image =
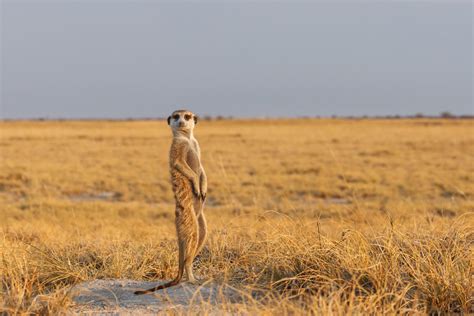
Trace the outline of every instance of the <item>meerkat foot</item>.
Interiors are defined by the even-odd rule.
[[[187,284],[188,282],[189,284],[198,286],[204,284],[204,281],[199,279],[193,278],[195,279],[190,280],[190,279],[187,280]]]
[[[188,278],[186,282],[193,285],[197,285],[199,282],[196,278],[192,277],[193,278]]]
[[[187,281],[188,282],[192,283],[197,281],[196,280],[196,279],[193,274],[189,273],[188,272]]]
[[[195,278],[194,274],[190,271],[188,271],[187,276],[187,282],[191,284],[196,285],[200,283],[198,279]]]

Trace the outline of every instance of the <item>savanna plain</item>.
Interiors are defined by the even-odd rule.
[[[196,125],[195,134],[201,145],[202,160],[210,182],[205,209],[209,228],[208,242],[194,264],[196,277],[223,285],[228,284],[247,296],[246,300],[221,305],[220,309],[231,313],[275,315],[296,314],[339,315],[346,314],[463,314],[473,313],[474,179],[474,121],[454,119],[405,119],[393,120],[371,119],[285,119],[279,120],[202,120]],[[0,310],[7,314],[65,314],[74,304],[69,295],[71,287],[81,282],[97,279],[123,279],[146,280],[171,279],[175,276],[178,258],[174,219],[174,201],[169,181],[168,156],[171,134],[165,121],[0,121]],[[204,302],[195,306],[194,312],[208,313],[213,308]]]

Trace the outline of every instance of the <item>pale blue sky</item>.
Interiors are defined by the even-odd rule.
[[[186,107],[202,115],[264,116],[373,115],[452,112],[458,114],[473,114],[473,66],[472,3],[468,1],[318,1],[310,2],[228,1],[224,3],[196,1],[189,2],[177,1],[47,1],[1,0],[1,51],[2,55],[0,116],[4,118],[98,118],[163,117],[176,108]]]

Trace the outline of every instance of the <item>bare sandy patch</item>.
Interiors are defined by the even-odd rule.
[[[229,287],[220,285],[213,283],[205,283],[202,285],[197,285],[185,283],[149,294],[145,295],[135,295],[134,291],[141,289],[146,289],[165,282],[161,280],[154,282],[127,280],[115,280],[96,280],[85,282],[75,286],[71,292],[71,297],[74,303],[72,314],[102,315],[128,315],[135,314],[146,315],[175,312],[179,314],[192,312],[194,310],[205,308],[211,314],[217,314],[221,311],[220,306],[234,302],[240,301],[240,296],[237,291]]]

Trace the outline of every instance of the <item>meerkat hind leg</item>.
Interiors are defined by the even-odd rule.
[[[197,281],[194,276],[193,271],[192,261],[188,262],[186,262],[185,268],[187,276],[187,281],[194,284],[198,282]]]
[[[207,232],[207,227],[205,219],[203,213],[201,212],[197,219],[199,225],[198,228],[198,238],[196,250],[193,259],[197,256],[202,249],[206,238]],[[189,263],[189,264],[185,266],[186,273],[188,277],[188,282],[196,285],[198,284],[202,284],[202,280],[199,280],[194,277],[192,264],[194,260]]]
[[[179,265],[183,268],[186,273],[188,281],[195,282],[195,278],[192,270],[192,266],[194,258],[195,257],[198,244],[198,225],[196,217],[193,209],[189,210],[184,210],[178,215],[177,222],[177,227],[179,243],[179,250],[180,254],[179,258],[180,262]]]
[[[204,216],[204,213],[201,211],[200,215],[198,217],[199,233],[198,244],[196,252],[196,256],[200,253],[204,245],[205,241],[207,237],[207,225],[206,220]]]

